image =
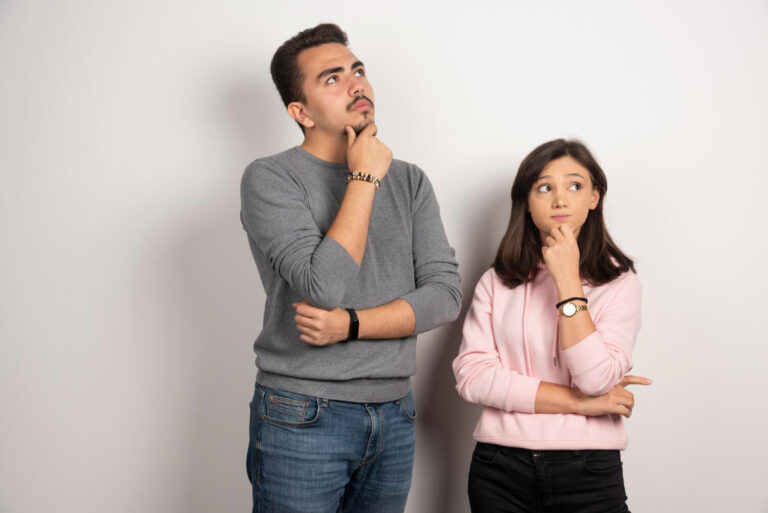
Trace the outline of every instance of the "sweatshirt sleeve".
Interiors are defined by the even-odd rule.
[[[639,280],[634,273],[628,272],[616,279],[608,305],[593,319],[597,330],[575,345],[563,351],[561,355],[563,361],[570,371],[574,383],[583,393],[594,396],[605,394],[614,386],[618,384],[627,372],[632,368],[631,355],[641,323],[641,289]]]
[[[432,185],[424,172],[419,170],[419,181],[416,187],[413,209],[413,258],[416,289],[400,298],[409,303],[414,312],[416,320],[414,334],[426,332],[442,324],[455,320],[460,312],[461,298],[460,282],[454,248],[449,245],[441,219],[439,207]]]
[[[453,362],[453,369],[457,384],[457,391],[465,400],[510,412],[534,413],[535,401],[540,379],[523,375],[517,372],[503,367],[498,351],[494,334],[492,320],[493,276],[495,270],[491,269],[483,275],[476,287],[472,303],[465,320],[463,328],[463,338],[459,353]]]
[[[241,220],[248,235],[265,254],[272,268],[283,279],[302,297],[314,305],[326,309],[337,308],[341,303],[349,286],[358,274],[359,267],[350,254],[336,241],[321,233],[313,218],[303,188],[282,169],[263,161],[256,161],[246,169],[241,184]]]

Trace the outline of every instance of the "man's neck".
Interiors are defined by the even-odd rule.
[[[337,136],[332,136],[325,134],[314,133],[307,131],[304,141],[300,146],[309,153],[318,158],[325,161],[335,163],[346,163],[347,159],[347,138],[345,134]]]

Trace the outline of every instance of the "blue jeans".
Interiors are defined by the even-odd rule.
[[[400,400],[386,403],[354,403],[313,397],[257,385],[251,405],[250,438],[246,461],[248,476],[252,484],[254,513],[386,513],[403,512],[410,487],[414,452],[414,427],[415,413],[411,391]]]

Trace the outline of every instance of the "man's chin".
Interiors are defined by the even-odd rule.
[[[364,119],[361,121],[350,126],[354,130],[357,136],[369,125],[373,123],[374,121],[372,116],[366,115]]]

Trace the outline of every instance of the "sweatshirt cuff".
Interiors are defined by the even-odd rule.
[[[595,331],[573,346],[561,352],[561,357],[572,375],[578,375],[588,371],[601,364],[608,357],[607,350],[598,331]]]
[[[535,402],[538,389],[541,379],[534,377],[521,375],[516,373],[511,376],[509,385],[507,388],[506,411],[511,412],[518,412],[531,414],[535,413]]]

